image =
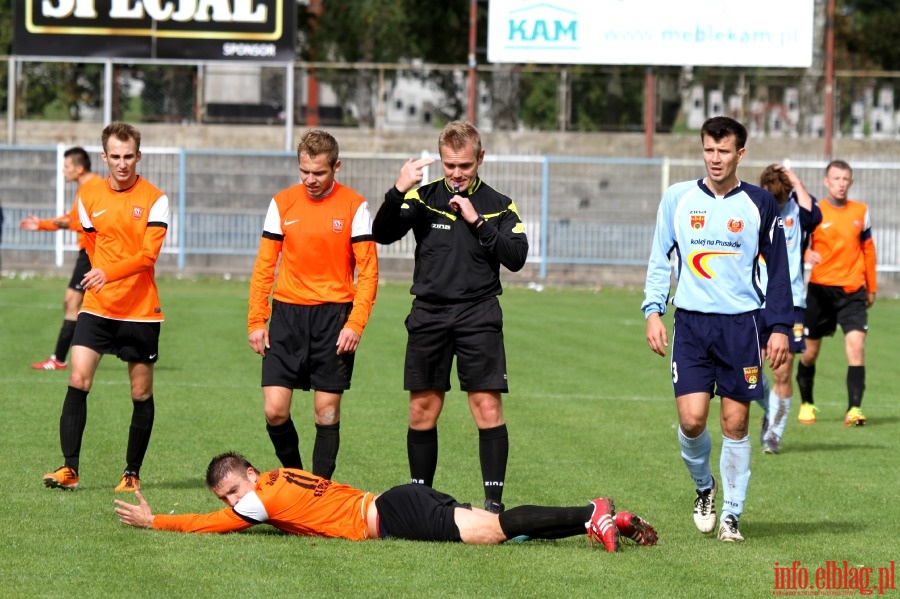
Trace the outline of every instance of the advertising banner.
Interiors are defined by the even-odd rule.
[[[548,64],[649,65],[780,67],[809,67],[812,63],[814,7],[815,0],[755,0],[751,2],[739,2],[735,0],[680,0],[676,2],[655,0],[489,0],[487,57],[491,63]]]
[[[23,56],[103,57],[161,59],[216,60],[266,62],[287,62],[295,60],[296,22],[296,0],[14,0],[14,29],[13,54]]]

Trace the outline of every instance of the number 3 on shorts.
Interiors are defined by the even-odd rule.
[[[677,363],[673,361],[671,365],[672,371],[672,380],[673,384],[677,383],[678,381]]]

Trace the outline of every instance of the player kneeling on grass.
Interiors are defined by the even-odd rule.
[[[122,523],[137,527],[184,532],[224,533],[242,530],[265,522],[284,532],[308,536],[337,537],[352,540],[391,538],[428,541],[449,541],[473,544],[499,544],[522,535],[533,539],[554,539],[578,535],[586,531],[591,544],[598,541],[610,552],[618,550],[620,534],[642,545],[655,545],[657,534],[648,522],[629,512],[615,512],[613,500],[600,497],[583,506],[567,507],[519,506],[498,515],[457,501],[452,497],[423,485],[405,484],[377,495],[313,475],[303,470],[288,468],[260,472],[240,454],[230,452],[214,457],[207,468],[206,486],[230,507],[210,513],[174,515],[154,514],[140,492],[135,492],[138,505],[116,500],[116,513]]]

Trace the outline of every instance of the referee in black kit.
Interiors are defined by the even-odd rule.
[[[446,125],[437,141],[444,177],[414,189],[423,180],[423,168],[435,162],[430,158],[407,161],[374,218],[373,231],[376,242],[387,245],[401,239],[412,228],[416,241],[414,274],[411,292],[415,297],[406,324],[408,335],[404,373],[404,388],[410,392],[409,425],[407,443],[411,482],[432,486],[438,458],[437,424],[450,383],[450,371],[455,354],[460,388],[468,393],[469,406],[479,431],[479,453],[485,492],[485,509],[497,513],[503,512],[502,496],[509,446],[500,393],[508,392],[501,309],[497,298],[502,292],[499,274],[500,264],[512,271],[520,270],[527,260],[528,244],[524,226],[511,199],[488,186],[477,176],[484,157],[479,131],[467,122],[455,121]]]

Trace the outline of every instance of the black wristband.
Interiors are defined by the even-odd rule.
[[[480,214],[478,214],[478,216],[476,220],[472,223],[472,227],[476,229],[482,224],[485,222],[485,218]]]

